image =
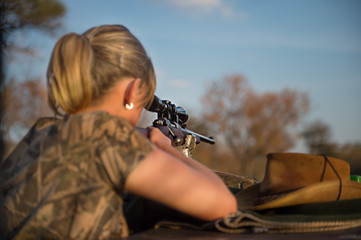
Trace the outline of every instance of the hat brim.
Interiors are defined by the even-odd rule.
[[[336,201],[337,200],[341,200],[361,198],[361,183],[350,181],[342,181],[341,188],[339,179],[334,181],[326,181],[310,185],[294,191],[283,194],[268,196],[270,200],[260,204],[256,204],[259,202],[259,189],[262,183],[257,184],[237,193],[236,196],[238,204],[238,208],[242,209],[261,210],[272,208],[278,208],[305,204]]]

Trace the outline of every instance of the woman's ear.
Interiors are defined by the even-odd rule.
[[[126,108],[128,109],[132,109],[134,106],[135,102],[136,102],[138,97],[137,94],[139,94],[139,89],[141,81],[141,79],[139,78],[137,78],[131,81],[127,84],[124,96],[124,103]]]

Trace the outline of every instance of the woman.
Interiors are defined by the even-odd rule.
[[[211,220],[223,217],[236,210],[236,200],[223,183],[212,171],[194,160],[185,157],[171,146],[170,140],[157,129],[149,128],[146,137],[140,134],[134,127],[137,123],[143,108],[153,99],[155,88],[155,76],[152,64],[140,42],[125,27],[118,25],[106,25],[92,28],[80,35],[73,33],[63,36],[55,45],[48,68],[47,77],[50,105],[53,111],[63,117],[57,120],[48,118],[40,119],[14,151],[2,165],[3,177],[2,192],[5,197],[3,214],[7,217],[7,237],[30,238],[35,237],[48,238],[95,239],[128,236],[127,226],[122,211],[122,195],[127,191],[153,200],[200,219]]]

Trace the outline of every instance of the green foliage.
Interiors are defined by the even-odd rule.
[[[1,27],[2,38],[1,43],[1,47],[7,49],[15,46],[14,42],[11,40],[10,36],[17,31],[23,31],[27,29],[34,29],[44,31],[48,33],[54,33],[61,25],[61,20],[66,11],[65,6],[57,0],[1,0],[1,14],[2,16]]]
[[[310,124],[306,127],[302,133],[303,139],[305,140],[305,144],[308,149],[308,152],[312,154],[320,154],[320,153],[329,155],[333,155],[333,151],[334,147],[332,143],[331,142],[331,131],[329,127],[324,123],[320,121],[317,121]]]
[[[324,154],[335,157],[345,160],[349,162],[351,167],[351,174],[361,175],[361,143],[357,142],[351,143],[352,142],[341,144],[336,142],[332,140],[331,135],[331,131],[330,127],[326,124],[320,121],[316,121],[306,126],[302,134],[302,135],[309,153],[316,154]]]

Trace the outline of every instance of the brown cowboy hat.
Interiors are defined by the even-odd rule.
[[[350,167],[349,163],[343,160],[323,155],[316,155],[296,153],[272,153],[267,155],[267,162],[265,176],[263,181],[237,193],[236,196],[239,208],[255,210],[293,206],[303,204],[327,202],[350,199],[361,198],[361,183],[350,180]]]

